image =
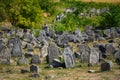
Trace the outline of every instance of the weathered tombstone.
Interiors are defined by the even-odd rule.
[[[114,53],[115,52],[115,48],[113,43],[109,43],[105,45],[107,55],[108,54],[109,55]]]
[[[10,64],[10,60],[11,56],[9,49],[3,44],[0,44],[0,64]]]
[[[66,68],[73,68],[75,66],[75,62],[72,55],[73,53],[71,49],[69,48],[71,47],[66,47],[64,50],[64,56],[65,64]]]
[[[106,63],[102,63],[101,66],[101,71],[110,71],[111,69],[111,67],[109,63],[105,62]]]
[[[41,42],[44,40],[45,40],[46,36],[46,34],[44,30],[40,30],[39,32],[39,36],[37,38],[38,41]]]
[[[79,45],[79,50],[81,54],[81,59],[80,57],[81,61],[82,62],[85,63],[83,62],[88,63],[89,61],[90,50],[89,46],[85,45]]]
[[[119,50],[115,52],[114,56],[115,58],[115,62],[119,64],[120,64],[120,50]]]
[[[111,30],[111,37],[114,38],[118,36],[117,32],[118,31],[114,28],[109,29]]]
[[[28,33],[24,33],[24,41],[28,42],[32,42],[30,41],[34,40],[35,36],[34,38],[33,30],[32,29],[28,35]]]
[[[69,40],[70,42],[69,34],[66,32],[62,33],[64,34],[58,35],[56,36],[55,41],[56,42],[58,46],[63,47],[67,47],[68,45]]]
[[[33,55],[31,61],[32,64],[40,64],[41,63],[40,56],[38,55]]]
[[[17,62],[17,65],[28,65],[29,64],[28,59],[24,57],[20,57]]]
[[[91,48],[90,51],[89,59],[89,63],[90,65],[94,65],[99,63],[99,59],[100,55],[99,57],[99,52],[98,48]]]
[[[110,29],[105,29],[104,31],[104,35],[106,38],[110,38],[111,36],[111,34]]]
[[[51,42],[48,47],[48,62],[49,64],[53,62],[54,59],[58,59],[60,54],[60,52],[58,48],[55,43]]]
[[[29,43],[25,46],[27,46],[27,50],[30,51],[34,51],[34,49],[33,44],[29,44]]]
[[[13,57],[18,57],[22,56],[22,55],[21,42],[19,37],[16,37],[14,40],[13,46],[11,54]]]
[[[72,33],[75,35],[72,36],[75,43],[76,42],[81,42],[82,38],[83,40],[81,32],[79,29],[76,30]]]
[[[44,43],[41,49],[40,48],[41,54],[42,58],[43,57],[47,56],[48,52],[47,47],[48,49],[48,44],[46,40],[44,40]]]

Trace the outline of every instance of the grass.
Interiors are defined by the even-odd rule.
[[[14,66],[16,65],[12,66],[2,65],[0,67],[2,67],[0,72],[0,80],[39,80],[37,79],[41,80],[45,80],[45,76],[49,76],[51,77],[47,80],[89,80],[87,79],[92,80],[113,80],[115,78],[119,80],[120,72],[119,73],[119,68],[118,68],[119,66],[115,64],[115,65],[112,70],[112,71],[101,72],[100,73],[99,68],[97,65],[94,69],[99,72],[95,73],[89,73],[87,72],[89,68],[87,67],[84,68],[78,67],[70,69],[61,69],[57,68],[53,69],[47,69],[43,68],[47,65],[45,64],[41,64],[43,65],[38,65],[41,69],[40,73],[40,77],[36,78],[32,78],[28,76],[32,73],[28,73],[22,74],[20,73],[20,69],[29,69],[29,66]],[[6,73],[6,69],[9,69],[13,71],[12,73]]]

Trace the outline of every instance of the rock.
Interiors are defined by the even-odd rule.
[[[30,71],[23,69],[21,69],[21,73],[28,73]]]
[[[14,40],[13,46],[11,54],[13,57],[21,57],[22,56],[22,52],[20,39],[19,37],[16,37]]]
[[[48,47],[48,62],[49,64],[53,62],[54,59],[58,59],[60,54],[59,48],[57,47],[55,43],[51,42]]]
[[[49,65],[52,66],[53,68],[60,67],[64,67],[62,62],[58,59],[54,59],[52,63]]]
[[[71,49],[69,48],[71,47],[66,47],[64,50],[64,56],[65,64],[66,68],[73,68],[75,66],[75,62],[72,55],[73,53]]]
[[[33,55],[31,61],[32,64],[40,64],[41,63],[40,56],[38,55]]]
[[[111,67],[109,63],[105,62],[106,63],[102,63],[101,66],[101,71],[110,71],[111,69]]]
[[[88,70],[88,73],[95,73],[95,70]]]
[[[28,65],[29,63],[27,58],[23,57],[22,57],[18,59],[17,64],[18,65]]]
[[[48,80],[56,77],[53,75],[47,75],[46,74],[45,79],[49,79]]]
[[[38,66],[34,65],[31,65],[30,68],[30,72],[33,72],[39,74],[40,71]]]
[[[89,64],[94,65],[99,63],[99,58],[100,60],[99,56],[100,58],[99,51],[97,48],[93,48],[91,49],[90,49],[89,62]]]
[[[0,64],[10,64],[11,55],[9,50],[4,44],[0,44]]]

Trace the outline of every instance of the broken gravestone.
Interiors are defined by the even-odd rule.
[[[64,50],[64,56],[65,64],[66,68],[73,68],[75,66],[75,62],[72,55],[73,53],[71,49],[69,48],[71,47],[66,47]]]
[[[20,39],[21,38],[17,37],[14,39],[13,46],[11,54],[13,57],[21,57],[22,56],[22,52]]]
[[[49,64],[53,62],[54,59],[58,59],[59,57],[60,52],[58,48],[55,43],[51,42],[48,47],[48,54],[47,59]]]

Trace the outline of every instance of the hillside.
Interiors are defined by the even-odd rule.
[[[95,2],[83,2],[79,0],[0,0],[0,80],[120,80],[120,5],[109,0],[109,2],[105,3],[101,0],[103,3]]]

